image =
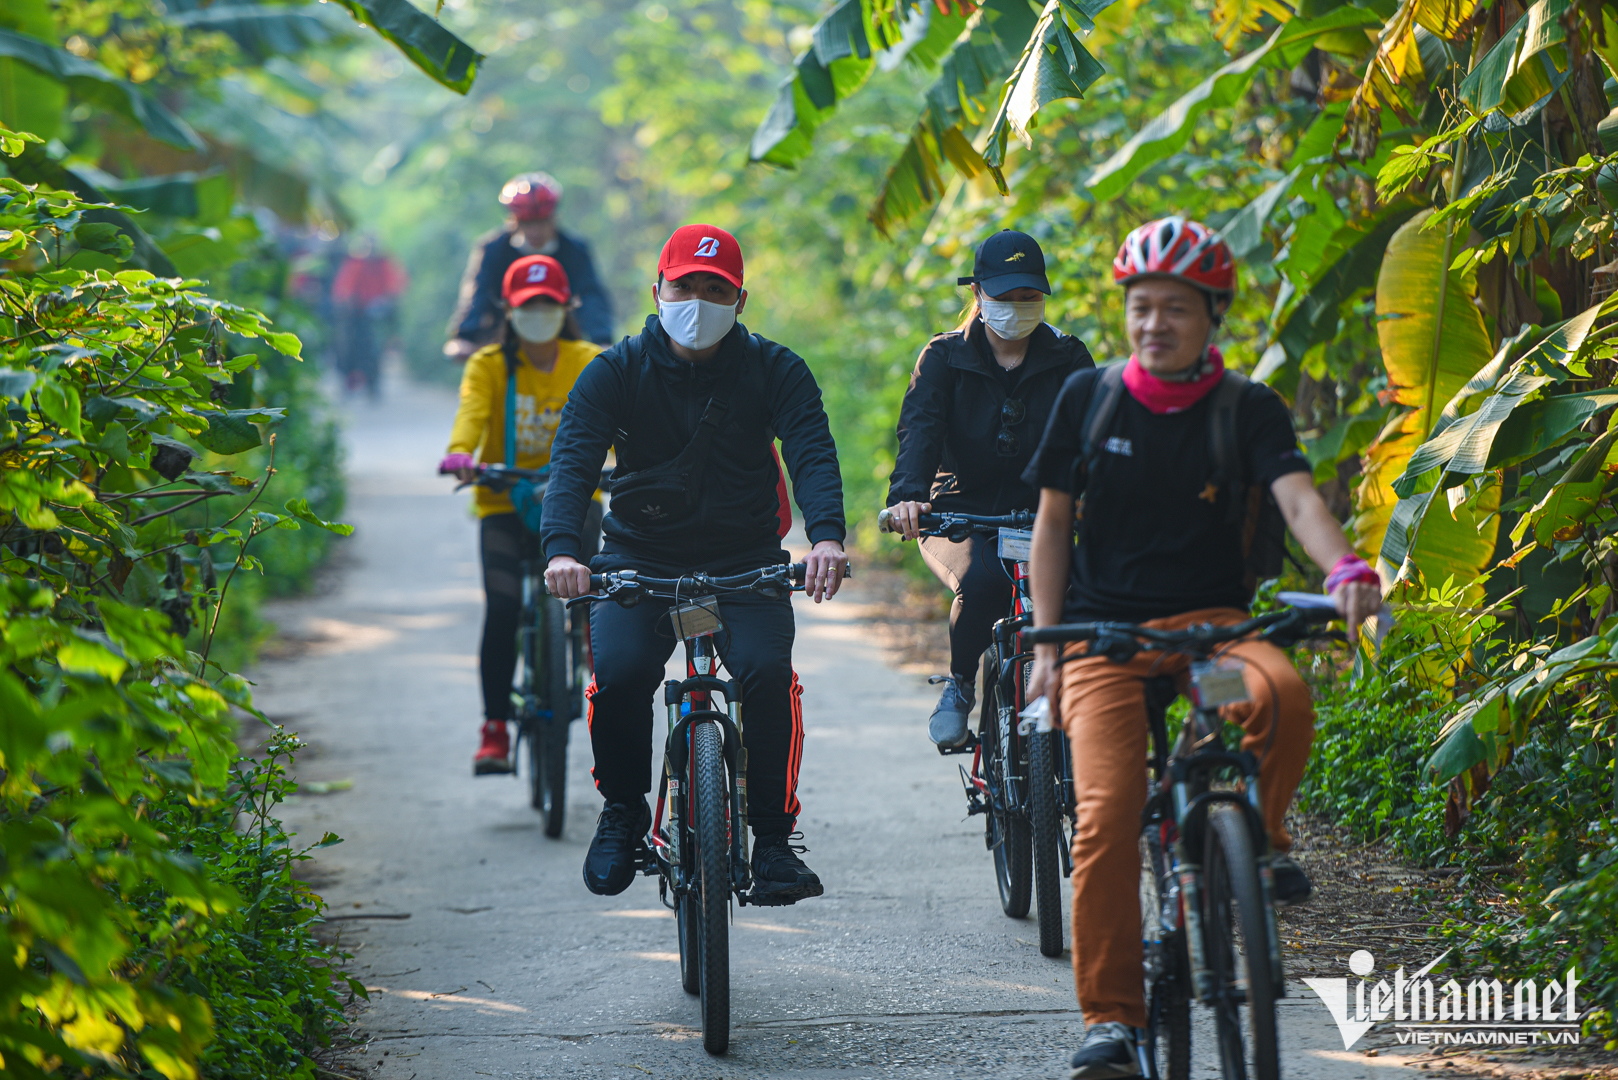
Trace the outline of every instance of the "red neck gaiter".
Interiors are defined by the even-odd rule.
[[[1206,366],[1208,370],[1200,378],[1187,382],[1172,382],[1161,379],[1149,373],[1133,354],[1127,363],[1122,376],[1125,386],[1133,398],[1155,415],[1173,414],[1188,409],[1212,391],[1225,373],[1222,355],[1217,347],[1209,346]]]

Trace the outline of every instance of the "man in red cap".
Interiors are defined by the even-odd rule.
[[[605,346],[613,340],[614,320],[609,297],[598,279],[589,248],[584,239],[559,229],[556,213],[562,194],[562,184],[545,172],[525,172],[512,177],[502,188],[498,199],[509,215],[506,223],[476,240],[462,278],[456,309],[449,322],[450,337],[444,347],[444,355],[454,361],[466,360],[475,350],[500,338],[502,330],[501,284],[508,269],[517,259],[535,254],[551,256],[562,265],[578,303],[574,315],[586,339]]]
[[[542,531],[550,593],[565,599],[588,593],[590,571],[633,569],[652,577],[738,573],[788,559],[780,544],[791,519],[775,440],[779,440],[809,541],[807,590],[816,603],[837,593],[846,565],[841,473],[818,386],[804,359],[736,322],[746,303],[741,248],[733,235],[713,225],[695,224],[678,228],[663,248],[653,293],[657,308],[640,334],[602,352],[587,366],[568,398],[553,445]],[[780,904],[822,894],[824,888],[790,843],[799,810],[795,789],[802,742],[801,691],[790,663],[795,624],[789,601],[748,592],[725,597],[722,607],[726,628],[716,643],[744,695],[755,889]],[[586,886],[598,894],[615,895],[629,886],[652,818],[644,797],[651,791],[653,698],[676,642],[657,627],[668,606],[648,599],[632,608],[598,604],[590,624],[596,681],[589,695],[594,777],[606,804],[583,868]],[[711,424],[699,462],[685,478],[685,499],[633,499],[636,477],[680,457]],[[601,555],[588,566],[579,561],[586,510],[609,447],[616,448],[617,465]]]

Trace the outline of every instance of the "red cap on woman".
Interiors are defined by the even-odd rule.
[[[502,296],[508,307],[516,308],[537,296],[547,296],[565,305],[571,298],[570,285],[565,271],[559,262],[550,256],[532,255],[515,260],[507,270],[503,280]]]

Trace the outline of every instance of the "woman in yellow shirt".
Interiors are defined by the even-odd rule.
[[[507,316],[503,340],[475,352],[468,360],[461,380],[459,405],[440,472],[453,473],[464,481],[475,477],[475,462],[504,463],[531,469],[547,465],[560,414],[575,380],[601,347],[583,340],[571,310],[577,305],[560,262],[548,256],[536,255],[515,260],[504,276],[502,293]],[[507,493],[476,487],[474,507],[480,519],[480,551],[487,608],[479,657],[485,719],[474,763],[475,776],[514,771],[509,727],[521,594],[521,560],[526,554],[542,562],[539,535],[525,528]],[[587,523],[586,536],[598,536],[600,504],[592,504],[592,523]],[[507,401],[514,401],[515,425],[507,425]],[[505,446],[508,427],[515,432],[514,454]],[[508,380],[515,377],[514,394],[508,392]]]

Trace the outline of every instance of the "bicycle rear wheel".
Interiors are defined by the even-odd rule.
[[[532,741],[533,768],[531,776],[534,808],[543,813],[545,834],[551,838],[561,837],[565,820],[567,751],[570,729],[574,669],[570,658],[565,606],[551,595],[540,598],[543,624],[541,639],[543,645],[541,661],[546,678],[544,708],[550,712],[549,719],[540,719],[536,737]]]
[[[730,1014],[728,922],[731,887],[730,873],[729,796],[721,730],[714,722],[694,724],[692,739],[695,793],[694,822],[696,847],[698,924],[701,942],[699,951],[703,1046],[711,1055],[723,1054],[728,1047]]]
[[[1279,1075],[1274,984],[1262,892],[1252,836],[1243,810],[1235,805],[1221,804],[1210,809],[1204,856],[1206,908],[1203,920],[1207,961],[1214,975],[1214,1007],[1222,1069],[1225,1080],[1277,1080]]]
[[[1161,884],[1168,871],[1168,861],[1161,844],[1154,835],[1155,823],[1140,839],[1142,857],[1140,891],[1142,939],[1145,944],[1145,989],[1148,1012],[1148,1038],[1153,1072],[1151,1080],[1190,1080],[1191,1023],[1189,974],[1185,958],[1184,929],[1170,931],[1163,923]]]
[[[682,988],[690,995],[699,995],[701,991],[701,936],[699,928],[701,923],[701,905],[699,893],[689,889],[676,905],[677,926],[679,938]]]
[[[985,656],[980,724],[984,771],[990,791],[991,806],[987,818],[987,841],[992,853],[1003,912],[1008,918],[1026,918],[1031,906],[1032,866],[1031,838],[1028,820],[1013,802],[1008,776],[1017,746],[1014,726],[1002,733],[999,721],[999,699],[998,662],[990,663],[995,654],[991,652]]]
[[[1055,733],[1033,733],[1025,741],[1028,751],[1028,782],[1030,794],[1031,850],[1039,931],[1039,949],[1048,958],[1062,955],[1064,914],[1061,899],[1061,847],[1063,840],[1057,801],[1058,787],[1054,765]]]

